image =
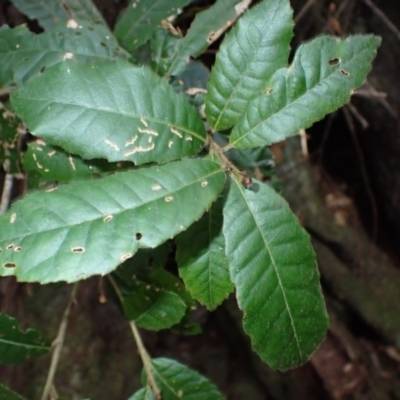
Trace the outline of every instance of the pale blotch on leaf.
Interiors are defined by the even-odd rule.
[[[4,264],[3,262],[3,267],[6,268],[16,268],[17,264],[16,266],[16,263],[10,262],[5,262]]]
[[[175,126],[171,126],[170,129],[171,132],[176,135],[180,138],[184,137],[182,135]]]
[[[104,222],[108,222],[112,220],[113,219],[113,215],[108,215],[104,217],[103,220]]]
[[[73,19],[69,19],[67,22],[67,28],[74,29],[81,28],[81,26]]]
[[[66,61],[68,59],[72,59],[74,56],[75,55],[71,52],[66,52],[63,57],[63,61]]]
[[[166,203],[167,202],[171,202],[173,200],[173,196],[168,196],[166,197],[165,198]]]
[[[72,249],[71,247],[71,252],[77,254],[83,253],[85,252],[85,248],[83,247],[73,247]]]
[[[162,189],[161,185],[157,184],[153,185],[152,185],[151,189],[154,191],[158,191],[158,190]]]
[[[133,257],[133,254],[131,253],[125,253],[127,254],[123,254],[120,258],[121,261],[123,262]]]
[[[12,250],[14,248],[14,244],[10,244],[8,245],[7,245],[6,249],[8,250]]]
[[[151,143],[151,145],[147,147],[138,146],[134,148],[134,149],[128,152],[124,153],[124,156],[127,157],[134,154],[138,152],[147,152],[153,150],[155,146],[154,143]]]
[[[159,134],[158,132],[150,129],[145,128],[141,128],[139,127],[137,128],[140,133],[144,133],[155,136],[158,136]]]
[[[187,141],[192,141],[193,140],[191,136],[188,136],[184,139]]]
[[[206,187],[208,185],[208,181],[205,180],[201,182],[201,186],[203,187]]]
[[[14,249],[14,252],[20,252],[22,249],[22,247],[18,246],[17,245]]]
[[[173,141],[171,140],[169,140],[168,144],[168,148],[171,148],[172,144],[173,146]]]
[[[179,390],[177,394],[178,394],[178,397],[182,397],[184,393],[182,390]]]
[[[75,171],[76,169],[75,163],[74,163],[72,155],[70,154],[68,158],[69,159],[69,163],[70,163],[72,169]]]
[[[134,144],[138,138],[138,135],[135,135],[133,138],[125,143],[125,147],[127,147]]]
[[[10,218],[10,223],[14,223],[17,217],[16,213],[13,213]]]
[[[141,123],[146,127],[148,127],[148,125],[145,119],[141,118],[140,119]]]
[[[117,151],[121,150],[120,149],[119,146],[108,139],[105,139],[104,142],[106,144],[110,147]]]

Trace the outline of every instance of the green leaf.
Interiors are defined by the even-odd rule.
[[[153,33],[152,39],[150,45],[152,55],[152,59],[151,66],[154,72],[161,76],[165,75],[169,69],[174,55],[176,51],[176,46],[180,43],[181,37],[167,29],[161,28],[157,28]]]
[[[237,181],[232,180],[224,209],[224,221],[223,230],[226,241],[226,251],[229,262],[231,278],[235,285],[238,303],[244,315],[243,323],[244,329],[251,337],[253,348],[271,368],[283,370],[296,367],[307,361],[324,337],[328,326],[328,320],[319,283],[319,276],[314,253],[308,236],[284,200],[271,188],[256,180],[251,189],[245,189]]]
[[[139,68],[123,62],[96,62],[90,65],[67,61],[45,71],[41,76],[22,88],[12,93],[12,102],[18,115],[22,118],[33,134],[84,158],[105,158],[111,161],[129,160],[139,164],[151,162],[165,163],[174,159],[195,155],[205,145],[206,135],[203,123],[197,112],[188,102],[185,97],[174,92],[167,82],[145,68]]]
[[[76,179],[88,179],[98,175],[112,167],[103,160],[94,160],[88,161],[84,160],[78,156],[64,152],[61,148],[47,144],[40,139],[28,144],[28,148],[23,155],[23,164],[25,172],[36,171],[47,181],[67,182]]]
[[[0,27],[0,84],[4,85],[13,82],[20,86],[29,80],[41,75],[45,69],[71,58],[81,62],[92,62],[96,60],[113,60],[118,58],[126,60],[130,59],[130,55],[118,47],[115,37],[102,25],[92,25],[83,22],[75,25],[69,22],[61,24],[50,31],[37,35],[29,31],[26,26],[20,26],[12,29],[7,26]]]
[[[224,398],[213,383],[196,372],[181,364],[173,360],[165,358],[156,358],[151,361],[151,369],[157,385],[161,392],[163,400],[223,400]]]
[[[18,394],[12,391],[7,387],[1,384],[0,385],[0,400],[26,400]]]
[[[58,0],[35,1],[29,0],[11,0],[12,3],[23,13],[32,19],[37,19],[40,25],[46,30],[54,28],[57,25],[62,21],[66,21],[70,19],[75,19],[93,22],[96,23],[100,23],[106,26],[106,23],[98,10],[91,0],[66,0],[62,1]]]
[[[218,200],[212,206],[210,210],[197,222],[190,226],[188,230],[177,236],[175,240],[177,247],[176,257],[179,268],[179,274],[184,281],[187,288],[194,298],[211,310],[215,309],[230,294],[233,289],[233,285],[230,279],[228,261],[225,255],[225,241],[222,232],[222,201]]]
[[[290,67],[278,70],[266,84],[265,93],[254,99],[250,102],[243,117],[233,129],[230,141],[232,146],[240,148],[247,148],[268,145],[283,140],[289,136],[297,134],[300,129],[309,127],[315,122],[321,119],[327,114],[334,111],[347,102],[354,90],[362,84],[371,68],[371,62],[376,54],[376,50],[381,41],[378,37],[369,35],[356,35],[343,40],[336,38],[324,36],[300,46]]]
[[[178,14],[178,9],[190,3],[191,0],[130,0],[129,5],[117,22],[115,29],[115,34],[125,49],[132,51],[140,46],[150,39],[155,28],[159,25],[162,20],[174,15]]]
[[[21,332],[18,321],[14,318],[4,313],[0,313],[0,363],[7,364],[19,364],[24,362],[31,358],[40,356],[47,353],[50,349],[50,342],[36,331],[29,328],[26,332]]]
[[[186,229],[208,209],[224,186],[225,176],[219,165],[211,161],[198,159],[183,161],[131,171],[117,173],[113,175],[89,181],[80,181],[61,186],[48,193],[36,192],[15,203],[9,212],[0,218],[0,275],[15,275],[19,281],[37,281],[44,283],[64,280],[70,283],[96,274],[104,275],[116,268],[120,263],[131,257],[141,247],[153,248]]]
[[[128,400],[157,400],[153,392],[150,388],[151,387],[147,387],[141,389],[132,395]]]
[[[186,35],[175,47],[176,51],[173,57],[166,75],[176,75],[182,72],[185,68],[189,60],[189,56],[197,57],[231,25],[243,12],[247,7],[250,2],[249,0],[216,0],[218,1],[206,10],[197,14]]]
[[[250,99],[260,94],[265,87],[266,82],[277,69],[286,67],[289,54],[293,28],[292,13],[289,0],[266,0],[253,8],[242,17],[227,35],[219,49],[210,79],[206,101],[206,117],[215,130],[223,130],[235,125],[243,114]]]
[[[18,140],[18,128],[20,121],[17,117],[0,102],[0,162],[3,166],[3,168],[6,172],[11,174],[20,173],[20,150]]]
[[[185,314],[186,309],[186,305],[179,295],[169,291],[161,289],[154,285],[147,285],[139,288],[124,299],[123,307],[125,315],[129,320],[133,320],[140,327],[151,330],[157,330],[169,328],[181,321]]]

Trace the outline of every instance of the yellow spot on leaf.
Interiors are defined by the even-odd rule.
[[[74,56],[75,55],[71,52],[66,52],[63,57],[63,61],[67,60],[68,59],[72,59]]]
[[[76,167],[74,163],[72,155],[70,154],[68,158],[69,160],[69,162],[71,166],[74,171],[76,170]]]
[[[167,202],[171,202],[173,200],[173,196],[168,196],[166,197],[165,198],[166,203]]]
[[[133,254],[131,253],[127,253],[123,255],[120,258],[121,261],[126,261],[128,259],[132,258]]]
[[[151,187],[151,188],[153,191],[157,191],[161,189],[162,189],[161,185],[156,184]]]
[[[16,213],[13,213],[10,218],[10,223],[14,223],[17,217]]]
[[[104,217],[103,220],[104,222],[108,222],[112,220],[113,219],[113,215],[108,215]]]
[[[168,148],[171,148],[172,144],[173,146],[173,141],[171,140],[169,140],[168,144]]]

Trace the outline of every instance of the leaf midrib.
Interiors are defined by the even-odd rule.
[[[1,338],[0,339],[0,343],[3,343],[7,345],[11,345],[17,347],[21,347],[31,349],[43,350],[47,351],[51,348],[48,346],[43,346],[25,343],[18,342]]]
[[[303,353],[300,346],[299,340],[295,326],[294,321],[289,304],[287,300],[286,293],[283,285],[281,279],[279,272],[270,248],[264,236],[255,216],[251,207],[245,195],[240,183],[235,180],[235,184],[238,186],[240,193],[241,193],[252,216],[255,224],[262,238],[269,255],[281,290],[284,300],[287,312],[288,312],[297,347],[299,352],[300,358],[303,359]]]
[[[16,98],[28,101],[36,101],[45,103],[49,106],[56,105],[62,105],[81,108],[85,110],[95,111],[113,114],[115,115],[127,117],[140,121],[141,118],[144,118],[149,121],[163,125],[169,128],[172,126],[174,126],[184,132],[192,135],[206,144],[207,138],[199,135],[196,131],[190,130],[182,125],[170,123],[164,120],[160,120],[144,115],[134,114],[130,114],[125,112],[99,107],[98,108],[90,107],[79,104],[62,101],[58,101],[54,100],[50,101],[47,99],[37,98],[22,96],[19,94]],[[39,134],[42,132],[38,132]]]
[[[182,190],[190,186],[202,181],[207,178],[219,173],[224,173],[219,169],[206,175],[203,175],[197,179],[193,181],[188,184],[180,186],[178,189],[171,191],[166,192],[148,201],[143,202],[131,208],[126,208],[112,214],[113,216],[123,214],[121,213],[132,211],[136,209],[147,205],[160,200],[171,195],[173,195]],[[103,214],[99,212],[100,216],[91,219],[87,219],[78,223],[68,224],[58,226],[54,228],[37,231],[33,231],[24,235],[18,235],[14,237],[10,237],[8,236],[7,240],[2,240],[0,243],[9,243],[16,239],[22,240],[28,237],[44,233],[56,231],[60,229],[71,228],[86,223],[91,223],[98,220],[102,219],[107,214]]]
[[[215,124],[215,129],[219,130],[218,129],[218,126],[219,122],[222,117],[225,110],[232,100],[232,99],[240,86],[241,88],[241,84],[243,80],[247,75],[246,74],[248,70],[252,64],[254,59],[259,52],[261,48],[263,48],[262,44],[264,44],[264,40],[260,40],[262,41],[247,64],[245,69],[241,75],[239,80],[237,84],[232,91],[230,96],[228,98],[218,116],[217,120]],[[269,23],[267,32],[269,31],[271,26]],[[274,17],[278,11],[275,8]],[[263,37],[263,39],[265,39],[267,35],[267,33]],[[258,94],[257,92],[257,95],[253,96],[253,98],[257,96]],[[266,23],[266,20],[262,22]],[[256,28],[258,29],[258,27],[256,24]],[[240,27],[239,25],[238,29],[238,31]],[[265,40],[267,42],[270,40]],[[271,21],[273,18],[272,16]],[[239,22],[240,24],[240,19]]]

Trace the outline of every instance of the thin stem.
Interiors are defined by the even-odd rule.
[[[73,285],[68,304],[64,312],[59,328],[57,335],[53,343],[53,352],[50,366],[47,378],[41,399],[42,400],[47,400],[52,389],[55,375],[59,361],[61,352],[64,342],[66,332],[68,324],[68,319],[72,305],[75,300],[75,298],[78,286],[78,282]]]
[[[130,326],[137,346],[138,350],[140,356],[148,379],[148,383],[156,397],[156,399],[161,400],[161,392],[158,387],[151,369],[151,358],[147,352],[144,345],[139,332],[136,325],[133,321],[129,321]],[[122,295],[115,281],[111,275],[108,275],[108,278],[115,291],[118,298],[122,305],[124,300]]]

